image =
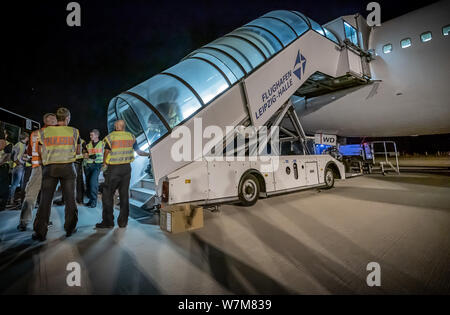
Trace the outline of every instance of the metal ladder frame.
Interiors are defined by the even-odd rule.
[[[398,153],[396,145],[397,144],[393,141],[373,141],[375,142],[371,142],[372,160],[374,165],[376,165],[376,155],[379,154],[384,154],[384,161],[379,162],[381,169],[383,175],[387,170],[385,170],[385,166],[388,166],[388,170],[391,169],[395,171],[398,174],[400,174],[399,168],[398,157]],[[378,151],[378,152],[374,150],[374,144],[381,144],[382,142],[384,150],[385,151]],[[388,154],[395,154],[395,163],[396,161],[395,167],[388,159]],[[393,144],[394,150],[393,152],[387,150],[387,146],[385,145],[388,143]]]

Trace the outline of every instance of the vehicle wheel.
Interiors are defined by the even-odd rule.
[[[325,189],[329,189],[333,187],[334,186],[334,182],[335,178],[333,170],[330,168],[326,168],[324,176],[325,184]]]
[[[251,174],[248,174],[242,177],[239,187],[239,199],[242,205],[245,206],[250,206],[254,205],[257,201],[259,196],[260,189],[258,180],[255,176]]]

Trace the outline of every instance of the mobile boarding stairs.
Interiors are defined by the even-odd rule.
[[[297,114],[292,105],[291,97],[313,97],[338,90],[371,83],[370,67],[371,55],[358,43],[350,41],[339,31],[343,20],[336,20],[323,27],[299,12],[278,10],[268,13],[262,17],[189,54],[181,62],[131,89],[113,98],[108,109],[108,123],[110,130],[115,119],[125,119],[128,127],[134,133],[141,148],[150,148],[152,168],[152,176],[143,171],[148,163],[145,158],[137,157],[133,165],[131,196],[130,203],[136,207],[149,209],[158,204],[162,180],[169,174],[192,162],[186,161],[175,161],[168,156],[177,139],[170,136],[177,126],[184,126],[194,134],[195,120],[201,118],[203,129],[209,126],[219,126],[224,132],[223,142],[230,137],[236,137],[235,131],[227,132],[226,126],[279,126],[281,147],[300,143],[300,149],[305,155],[311,152]],[[192,161],[202,159],[202,153],[193,152]]]

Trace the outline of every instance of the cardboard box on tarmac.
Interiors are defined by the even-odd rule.
[[[164,207],[160,209],[160,227],[162,230],[173,234],[198,229],[203,227],[203,208],[189,204],[181,204],[179,205],[173,205]]]

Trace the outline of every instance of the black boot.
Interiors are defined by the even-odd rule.
[[[102,221],[102,222],[96,224],[96,228],[112,228],[115,226],[112,224],[107,224]]]
[[[69,237],[74,234],[78,231],[76,227],[75,229],[74,229],[71,231],[66,231],[66,237]]]
[[[32,238],[33,240],[37,240],[41,242],[42,242],[46,240],[46,237],[40,235],[35,232],[32,234]]]

